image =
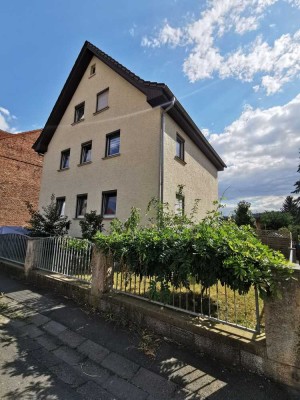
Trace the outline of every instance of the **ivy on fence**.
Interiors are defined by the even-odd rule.
[[[217,283],[225,284],[233,290],[237,290],[241,294],[247,293],[252,285],[256,285],[261,297],[279,294],[279,281],[292,278],[292,270],[287,264],[283,255],[279,252],[274,251],[261,243],[250,226],[238,226],[232,221],[221,218],[218,205],[216,210],[208,214],[206,218],[199,223],[194,222],[193,214],[189,219],[185,216],[181,217],[170,212],[167,205],[152,200],[156,210],[156,222],[148,226],[139,226],[140,217],[137,209],[133,208],[130,216],[124,224],[117,220],[113,222],[110,234],[106,235],[99,232],[94,238],[96,246],[106,253],[111,253],[115,261],[123,265],[136,275],[152,277],[161,283],[161,287],[167,287],[169,283],[176,287],[182,286],[188,288],[191,276],[207,288]]]

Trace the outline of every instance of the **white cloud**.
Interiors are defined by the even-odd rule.
[[[296,171],[299,163],[300,134],[300,94],[283,106],[278,106],[267,109],[254,109],[248,106],[244,110],[239,118],[230,125],[220,134],[210,134],[208,138],[210,142],[219,153],[229,167],[219,174],[220,194],[226,191],[225,195],[231,204],[235,204],[241,199],[253,202],[255,211],[262,211],[262,209],[269,209],[280,208],[282,201],[293,189],[293,185],[299,177]]]
[[[136,23],[135,25],[134,23],[133,26],[129,29],[129,33],[131,37],[134,37],[135,35],[135,31],[137,27]]]
[[[10,111],[5,108],[0,106],[0,130],[6,131],[8,132],[15,133],[16,131],[16,127],[15,129],[12,125],[11,127],[12,120],[18,119],[13,115],[11,115]]]
[[[201,14],[200,18],[181,27],[174,28],[165,20],[162,29],[154,37],[143,37],[141,45],[147,47],[155,47],[168,46],[172,47],[185,46],[188,54],[183,63],[183,71],[191,82],[203,79],[211,78],[216,74],[222,79],[233,77],[242,81],[253,81],[254,78],[261,79],[261,86],[270,95],[280,90],[283,85],[298,76],[300,72],[300,30],[294,34],[285,34],[276,39],[273,44],[270,44],[260,36],[250,43],[223,54],[221,48],[216,45],[217,39],[222,37],[229,32],[241,35],[259,28],[260,22],[264,17],[266,10],[279,0],[213,0],[207,2],[207,7]],[[296,6],[300,0],[285,0]]]

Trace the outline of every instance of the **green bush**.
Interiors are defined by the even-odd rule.
[[[181,221],[174,215],[168,211],[162,210],[162,205],[156,203],[159,221],[148,227],[133,227],[134,224],[127,223],[127,227],[119,221],[114,222],[112,231],[108,236],[98,232],[95,237],[95,244],[106,253],[112,254],[115,261],[127,267],[131,272],[141,276],[155,277],[163,285],[170,283],[176,287],[183,286],[189,289],[189,280],[192,275],[197,283],[201,282],[204,287],[208,287],[219,282],[223,285],[227,284],[231,289],[236,290],[241,294],[247,293],[252,285],[256,285],[261,296],[274,295],[278,292],[278,281],[282,279],[290,279],[292,272],[281,253],[273,251],[258,240],[250,226],[238,226],[232,221],[223,221],[218,210],[209,214],[201,223],[195,223],[184,215]],[[133,209],[132,216],[126,221],[139,220],[136,215],[137,210]]]

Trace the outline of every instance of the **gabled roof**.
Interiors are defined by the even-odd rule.
[[[102,51],[86,40],[77,59],[58,98],[42,132],[40,136],[33,146],[36,152],[41,153],[45,153],[59,123],[77,87],[93,56],[95,56],[139,90],[146,95],[147,101],[152,107],[162,106],[164,109],[166,103],[170,102],[174,96],[171,90],[163,83],[152,82],[143,80],[139,77]],[[226,165],[207,140],[177,99],[173,107],[167,112],[181,128],[216,167],[219,171],[223,170]]]

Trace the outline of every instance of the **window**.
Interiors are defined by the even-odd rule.
[[[176,194],[175,210],[175,214],[179,216],[183,216],[184,214],[184,200],[185,200],[184,196],[180,194]]]
[[[177,157],[184,161],[184,139],[182,139],[180,135],[177,134],[176,139],[176,157]]]
[[[70,149],[68,149],[61,152],[61,155],[60,170],[69,168],[70,154]]]
[[[103,192],[102,195],[102,213],[103,217],[114,217],[116,214],[117,193],[117,191],[110,191],[108,192]]]
[[[87,163],[91,161],[92,143],[93,142],[90,142],[82,144],[81,150],[81,154],[80,163],[81,164]]]
[[[93,64],[90,68],[90,76],[94,75],[96,72],[96,64]]]
[[[62,198],[56,198],[56,206],[57,212],[59,216],[64,216],[65,214],[65,197],[60,197]]]
[[[105,156],[107,157],[119,154],[120,148],[120,131],[118,131],[107,135],[106,138],[106,152]]]
[[[97,94],[97,101],[96,108],[96,112],[100,111],[108,107],[108,97],[109,89],[106,89]]]
[[[86,215],[87,203],[87,194],[82,194],[84,195],[78,195],[77,197],[76,214],[76,218],[84,217],[85,213]]]
[[[84,119],[84,110],[85,104],[84,102],[80,104],[75,107],[75,110],[74,123],[78,122]]]

